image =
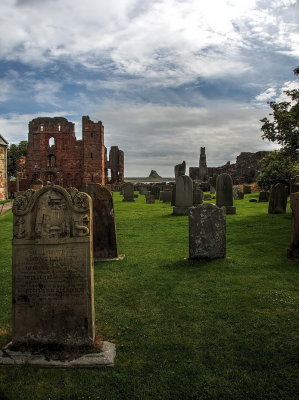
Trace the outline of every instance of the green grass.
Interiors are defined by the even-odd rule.
[[[9,400],[72,400],[125,400],[163,400],[240,399],[283,400],[294,399],[299,387],[295,387],[298,320],[298,296],[297,292],[298,264],[287,259],[286,252],[290,238],[291,217],[289,211],[284,215],[267,215],[267,203],[250,203],[248,199],[258,194],[247,195],[244,200],[235,201],[238,214],[227,216],[227,259],[211,261],[188,261],[188,217],[172,217],[170,205],[161,203],[145,204],[144,196],[140,196],[134,203],[122,203],[120,194],[114,193],[119,251],[126,256],[123,261],[95,264],[95,298],[97,330],[105,340],[114,341],[117,349],[115,367],[101,370],[46,370],[27,367],[22,368],[0,367],[0,399]],[[0,345],[4,346],[11,338],[11,276],[10,245],[12,216],[10,211],[0,217],[0,241],[1,245],[0,272]]]

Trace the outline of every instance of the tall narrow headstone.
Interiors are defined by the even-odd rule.
[[[203,200],[203,192],[199,187],[195,187],[193,191],[193,205],[197,205],[202,204]]]
[[[92,198],[93,212],[93,255],[95,261],[102,261],[112,259],[118,259],[117,244],[117,239],[114,214],[113,200],[111,192],[105,187],[99,184],[89,184],[83,186],[80,190],[86,193]]]
[[[193,205],[193,182],[191,178],[188,176],[184,175],[178,177],[176,183],[175,202],[175,206],[173,209],[173,215],[188,215],[190,209]]]
[[[131,202],[135,201],[134,198],[134,185],[130,182],[126,182],[122,187],[123,193],[123,197],[124,195],[123,201],[126,201]]]
[[[227,214],[235,214],[236,212],[236,207],[233,206],[233,184],[231,176],[227,174],[223,173],[218,176],[216,182],[216,205],[219,207],[225,207],[226,213]]]
[[[280,183],[277,183],[271,187],[270,195],[269,200],[268,213],[271,214],[282,214],[286,212],[287,199],[288,195],[287,188],[284,184]]]
[[[299,192],[294,192],[296,193],[291,193],[290,198],[291,207],[292,213],[292,225],[291,244],[289,249],[288,250],[288,257],[293,260],[298,261],[299,261]]]
[[[28,190],[16,198],[13,205],[13,344],[40,344],[70,346],[92,345],[95,337],[94,322],[94,302],[92,244],[92,217],[91,200],[88,195],[72,188],[66,190],[58,186],[46,186],[38,191]]]
[[[206,203],[190,209],[189,220],[189,259],[207,259],[224,258],[226,254],[226,221],[225,210],[216,206],[213,204]]]

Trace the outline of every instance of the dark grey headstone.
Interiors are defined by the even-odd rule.
[[[268,211],[269,214],[281,214],[286,212],[287,199],[288,197],[287,187],[281,183],[280,183],[273,185],[270,192]]]
[[[219,207],[225,207],[226,213],[227,214],[234,214],[236,213],[236,209],[233,205],[233,184],[231,176],[227,174],[221,174],[217,177],[216,184],[216,205]]]
[[[134,185],[130,182],[126,182],[128,183],[124,183],[123,187],[122,185],[122,190],[124,198],[123,201],[126,201],[130,202],[134,201]]]
[[[226,254],[226,221],[225,210],[224,208],[220,208],[212,204],[206,203],[191,209],[189,215],[189,259],[207,259],[224,258]]]
[[[270,193],[271,192],[265,191],[261,191],[259,195],[259,202],[267,202],[269,201]]]
[[[289,249],[288,250],[288,257],[293,260],[298,261],[299,261],[299,192],[294,192],[296,193],[291,193],[290,198],[291,207],[292,213],[292,225],[291,244]]]

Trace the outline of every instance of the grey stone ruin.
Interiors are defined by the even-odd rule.
[[[59,186],[47,186],[37,191],[28,190],[16,198],[13,205],[13,255],[12,259],[13,271],[13,340],[4,350],[6,357],[0,351],[0,364],[15,365],[30,364],[28,365],[54,367],[94,366],[112,365],[115,354],[114,344],[104,342],[101,354],[95,347],[94,279],[93,274],[92,236],[92,210],[90,197],[74,188],[65,189]],[[68,353],[71,349],[71,360],[66,359],[60,360],[50,359],[53,348]],[[46,360],[41,348],[48,349],[48,355]],[[81,353],[78,357],[72,356],[76,352]]]
[[[216,205],[219,207],[225,207],[226,213],[227,214],[236,214],[236,208],[233,204],[233,184],[232,179],[230,175],[223,173],[225,174],[221,174],[217,177],[216,184]]]
[[[294,192],[296,193],[291,193],[290,198],[291,207],[292,213],[292,227],[291,242],[290,247],[287,254],[290,259],[295,261],[299,261],[299,192]]]
[[[176,182],[175,205],[173,209],[173,215],[188,215],[191,207],[193,206],[193,182],[191,178],[189,176],[183,175],[184,176],[179,176]]]
[[[130,182],[126,182],[122,187],[123,197],[124,195],[123,201],[130,202],[136,201],[134,199],[134,185]]]
[[[224,208],[220,208],[212,204],[206,203],[190,209],[189,220],[189,259],[206,259],[225,258],[226,252],[226,217]]]
[[[201,191],[200,187],[195,187],[193,191],[193,205],[197,205],[202,204],[203,200],[203,194],[204,196],[202,189]]]
[[[271,192],[265,191],[261,191],[259,194],[259,200],[257,201],[262,202],[267,202],[269,201],[270,193]]]
[[[175,179],[176,181],[178,177],[181,176],[185,175],[186,171],[186,162],[184,161],[180,164],[175,165],[174,169],[175,175]]]
[[[89,184],[82,187],[80,191],[87,193],[92,198],[93,212],[93,251],[94,261],[101,261],[118,260],[123,259],[123,256],[118,255],[117,246],[117,239],[114,212],[113,200],[111,192],[105,187],[99,184]]]
[[[277,183],[271,187],[270,195],[269,200],[268,213],[271,214],[282,214],[286,212],[286,208],[288,195],[287,188],[284,184],[280,183]]]

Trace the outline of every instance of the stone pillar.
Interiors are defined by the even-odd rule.
[[[292,213],[292,225],[291,244],[289,249],[288,250],[288,258],[293,259],[291,260],[299,261],[299,192],[295,192],[297,193],[291,193],[290,198],[291,207]]]
[[[174,169],[175,175],[175,179],[176,181],[179,176],[185,175],[186,171],[186,162],[184,161],[180,164],[175,165]]]
[[[217,177],[216,184],[216,205],[219,207],[225,207],[226,213],[227,214],[236,214],[236,207],[233,206],[233,184],[232,179],[230,175],[223,173],[225,174],[221,174]]]
[[[201,147],[200,150],[199,168],[199,179],[203,181],[209,180],[208,179],[208,171],[207,164],[206,160],[205,147]]]
[[[190,209],[189,220],[189,259],[207,259],[224,258],[226,254],[226,218],[224,209],[208,203],[206,203]]]

